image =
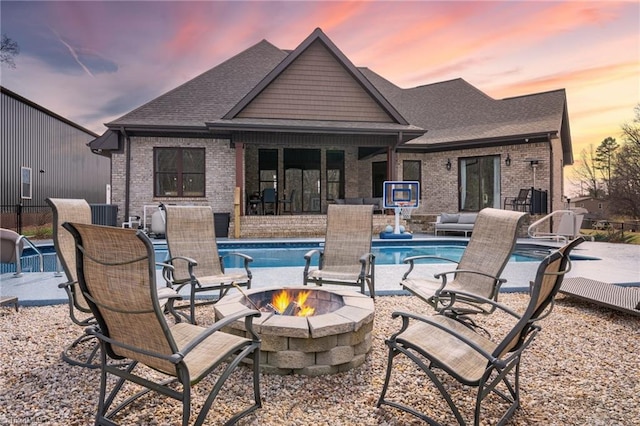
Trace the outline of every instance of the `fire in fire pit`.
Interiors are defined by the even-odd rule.
[[[342,296],[337,294],[320,290],[309,290],[291,289],[287,289],[266,291],[249,295],[247,298],[249,307],[253,307],[262,312],[273,313],[277,315],[295,316],[306,317],[316,315],[320,315],[334,311],[345,305]]]
[[[295,297],[286,290],[282,290],[274,295],[271,302],[266,305],[271,311],[281,315],[289,315],[306,317],[314,314],[316,308],[306,305],[305,303],[311,291],[299,291]]]

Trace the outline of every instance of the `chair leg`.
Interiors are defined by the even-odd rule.
[[[224,425],[234,425],[242,418],[261,407],[261,401],[259,383],[259,355],[260,351],[258,346],[252,344],[241,351],[226,367],[217,380],[214,386],[206,400],[194,424],[195,425],[202,425],[210,409],[213,402],[227,379],[243,359],[252,353],[253,370],[254,404],[232,416]]]
[[[71,365],[85,367],[85,368],[96,369],[100,367],[100,364],[93,362],[97,361],[96,356],[101,346],[95,337],[84,333],[63,350],[61,356],[64,361]],[[71,351],[80,347],[86,342],[91,342],[92,344],[91,348],[87,348],[88,354],[85,360],[80,360],[75,356],[71,354]]]

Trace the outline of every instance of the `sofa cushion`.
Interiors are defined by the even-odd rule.
[[[464,213],[459,215],[458,223],[461,224],[474,224],[477,217],[476,213]]]
[[[442,213],[440,216],[440,223],[457,223],[460,215],[456,214]]]
[[[352,205],[359,205],[363,204],[363,199],[359,197],[357,198],[345,198],[345,204]]]
[[[374,205],[375,207],[375,209],[380,209],[382,206],[382,198],[363,198],[363,204],[368,205]]]

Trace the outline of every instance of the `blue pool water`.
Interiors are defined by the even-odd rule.
[[[225,268],[243,268],[242,260],[235,256],[225,256],[233,252],[240,252],[253,257],[252,268],[296,267],[305,265],[304,254],[310,250],[322,248],[321,243],[305,242],[239,242],[223,241],[218,243],[219,253],[224,256]],[[403,264],[403,259],[410,256],[423,255],[439,256],[458,261],[466,247],[466,241],[374,241],[372,250],[376,257],[376,265],[390,265]],[[532,262],[539,261],[550,252],[546,247],[531,245],[523,245],[517,247],[509,262]],[[25,249],[22,260],[22,266],[23,272],[36,272],[39,268],[39,259],[31,249]],[[56,271],[56,257],[54,247],[51,245],[39,247],[43,254],[45,271]],[[168,254],[166,243],[154,243],[157,263],[167,259]],[[15,265],[1,264],[0,273],[15,272]],[[571,259],[576,260],[592,260],[593,258],[571,254]],[[443,263],[435,259],[428,259],[419,261],[425,263]],[[314,256],[312,265],[317,266],[318,256]]]

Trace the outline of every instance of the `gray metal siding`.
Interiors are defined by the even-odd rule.
[[[44,205],[46,197],[73,198],[84,198],[90,203],[104,203],[106,198],[106,186],[110,181],[110,159],[92,153],[86,144],[95,138],[94,134],[64,121],[45,110],[24,102],[3,92],[0,96],[1,121],[0,129],[1,155],[1,186],[0,205],[14,205],[20,202],[20,170],[22,166],[32,168],[32,200],[23,200],[23,205]]]

